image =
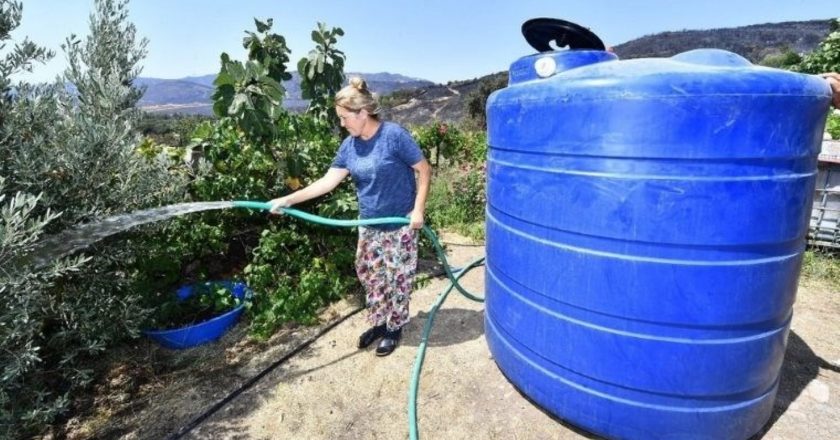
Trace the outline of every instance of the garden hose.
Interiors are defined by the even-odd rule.
[[[416,409],[420,375],[430,332],[434,322],[435,316],[440,307],[453,288],[458,285],[457,280],[473,268],[483,264],[485,257],[480,257],[467,264],[464,268],[459,270],[457,275],[450,278],[451,283],[438,297],[429,312],[428,317],[424,326],[418,350],[412,372],[409,389],[408,417],[409,419],[409,434],[411,440],[415,440],[419,439]],[[483,302],[483,298],[478,300]]]
[[[424,225],[422,229],[433,245],[438,257],[444,268],[445,272],[451,283],[444,291],[439,294],[434,304],[430,310],[423,330],[410,381],[408,411],[409,435],[411,440],[419,440],[416,409],[420,373],[424,359],[429,335],[437,312],[453,288],[457,289],[462,295],[474,301],[483,303],[484,299],[469,292],[461,286],[458,280],[470,270],[483,264],[484,257],[477,258],[458,270],[456,275],[448,263],[446,256],[435,233],[428,225]],[[371,219],[347,220],[341,220],[331,219],[311,214],[292,208],[280,208],[284,214],[314,223],[328,226],[347,227],[387,224],[409,224],[409,219],[404,217],[387,217]],[[271,203],[256,201],[233,201],[233,207],[271,211]]]
[[[405,217],[387,217],[367,219],[351,220],[339,220],[322,217],[291,208],[280,208],[284,214],[299,218],[314,223],[329,226],[344,227],[348,227],[389,224],[409,224],[409,219]],[[463,288],[457,281],[449,264],[439,241],[435,233],[428,225],[424,225],[422,230],[431,241],[440,260],[444,267],[447,276],[453,283],[455,288],[464,296],[474,301],[483,302],[483,298],[477,297]],[[233,207],[254,209],[271,211],[271,203],[256,201],[233,201]]]

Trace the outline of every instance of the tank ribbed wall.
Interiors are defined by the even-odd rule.
[[[616,438],[744,439],[757,432],[770,416],[777,387],[805,241],[815,180],[816,160],[829,100],[826,85],[817,78],[753,66],[722,51],[695,51],[667,60],[608,61],[569,70],[542,80],[527,77],[492,95],[488,103],[488,135],[486,325],[487,341],[499,367],[515,385],[549,411],[594,432]],[[510,69],[521,74],[536,57],[525,57]],[[573,51],[554,56],[576,57]]]

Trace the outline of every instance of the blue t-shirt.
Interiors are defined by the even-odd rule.
[[[420,162],[424,157],[420,149],[409,133],[398,124],[391,122],[382,122],[374,136],[366,141],[359,137],[348,136],[341,144],[331,167],[348,169],[356,186],[361,219],[395,216],[402,218],[413,210],[416,194],[416,184],[413,166]],[[382,225],[377,228],[392,230],[403,225]]]

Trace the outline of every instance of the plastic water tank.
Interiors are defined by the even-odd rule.
[[[486,338],[496,363],[511,382],[546,410],[580,427],[611,438],[650,439],[744,439],[759,431],[769,418],[777,390],[805,242],[815,181],[816,161],[830,100],[828,83],[817,77],[754,66],[738,55],[720,50],[695,50],[671,57],[619,61],[594,34],[572,23],[540,18],[525,23],[523,33],[540,53],[518,59],[510,68],[509,85],[488,99]],[[572,49],[551,51],[549,40]]]

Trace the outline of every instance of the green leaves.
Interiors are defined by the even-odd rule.
[[[260,234],[259,244],[244,271],[246,280],[256,293],[248,309],[252,336],[266,338],[288,321],[307,323],[315,319],[317,308],[339,295],[351,290],[355,284],[352,268],[354,236],[345,232],[312,227],[301,232],[302,226],[287,218],[272,218],[270,222],[264,215],[224,220],[208,217],[200,223],[194,216],[180,228],[171,232],[172,250],[163,254],[190,255],[186,244],[211,241],[200,236],[216,231],[223,237],[216,240],[223,244],[237,230],[245,229],[250,224],[263,229],[268,221],[271,226]],[[192,191],[199,200],[252,199],[266,200],[290,192],[286,182],[310,183],[321,176],[333,158],[337,142],[328,125],[310,116],[284,113],[277,117],[273,139],[269,143],[251,141],[231,118],[222,119],[212,126],[208,124],[200,125],[194,133],[194,144],[204,152],[204,159],[213,167],[193,182]],[[313,210],[331,209],[337,216],[352,218],[356,213],[355,199],[347,185],[332,193],[326,201],[311,205]],[[197,231],[196,236],[190,236],[191,231]]]
[[[479,88],[468,95],[465,101],[465,108],[469,117],[469,120],[476,129],[481,130],[486,130],[486,106],[489,95],[498,90],[507,86],[508,79],[507,74],[503,73],[494,75],[481,81]]]
[[[10,39],[10,33],[20,25],[22,14],[22,3],[12,1],[0,0],[0,54],[6,53],[0,59],[0,106],[11,88],[11,76],[22,71],[32,72],[33,63],[45,63],[54,56],[54,52],[38,46],[26,38],[20,43],[13,46],[10,50],[6,50],[6,41]],[[0,117],[0,124],[4,123]]]
[[[132,86],[145,52],[145,41],[136,37],[135,27],[128,22],[126,1],[96,0],[88,35],[83,38],[69,37],[64,47],[69,65],[63,78],[75,87],[73,95],[65,90],[65,81],[35,86],[17,83],[15,96],[6,93],[11,85],[10,73],[26,71],[35,63],[46,59],[48,53],[27,42],[0,59],[0,176],[6,177],[6,186],[0,190],[2,213],[0,264],[0,326],[0,437],[13,436],[29,437],[29,429],[41,429],[63,410],[75,391],[87,385],[91,378],[85,360],[119,339],[136,336],[147,311],[139,305],[140,295],[130,289],[131,277],[127,269],[147,248],[130,240],[98,244],[93,258],[83,256],[56,262],[51,267],[10,270],[4,263],[30,251],[31,243],[41,235],[114,213],[128,212],[141,207],[158,206],[180,198],[186,186],[180,174],[170,173],[162,156],[151,160],[138,154],[138,113],[135,105],[142,92]],[[19,3],[0,0],[0,47],[5,41],[9,31],[18,21]],[[140,144],[150,153],[165,147]],[[24,194],[39,194],[40,198],[20,196]]]
[[[241,300],[234,295],[230,289],[223,284],[210,282],[194,284],[191,295],[185,299],[181,299],[174,293],[168,295],[169,299],[156,307],[156,314],[152,322],[155,329],[173,329],[195,324],[205,321],[229,311],[241,304]]]
[[[354,236],[332,230],[317,229],[307,226],[300,227],[292,223],[271,228],[263,231],[252,261],[245,269],[247,283],[257,294],[249,311],[252,334],[259,339],[267,338],[286,322],[312,323],[316,318],[318,309],[356,289],[357,284],[352,274],[353,246]],[[328,253],[323,249],[331,249]]]
[[[840,17],[833,24],[832,31],[818,47],[815,51],[805,56],[799,64],[793,67],[793,70],[808,73],[815,74],[831,72],[840,72]],[[840,139],[840,117],[833,113],[829,113],[826,123],[826,131],[830,134],[833,139]]]
[[[271,29],[273,23],[273,19],[269,18],[266,22],[262,22],[259,20],[255,18],[254,20],[257,28],[257,32],[264,33]]]
[[[420,127],[413,131],[413,136],[427,157],[434,157],[435,173],[431,186],[427,204],[427,219],[434,228],[450,228],[476,239],[483,238],[484,209],[486,200],[485,191],[486,172],[485,163],[487,148],[486,134],[482,131],[466,131],[437,122],[428,126]]]
[[[826,38],[815,51],[805,56],[803,60],[795,70],[807,73],[816,74],[830,72],[840,72],[840,29],[834,29]],[[840,26],[840,19],[836,19],[836,23]]]
[[[144,91],[132,85],[141,70],[139,64],[147,53],[148,39],[138,38],[136,28],[128,19],[127,0],[95,0],[95,12],[91,17],[89,26],[90,32],[84,43],[71,35],[61,47],[66,51],[69,66],[64,76],[66,81],[74,85],[80,97],[82,111],[96,113],[98,117],[111,116],[116,113],[133,111]]]
[[[247,99],[267,93],[276,85],[273,79],[262,76],[260,90],[250,95],[242,95],[242,101],[236,101],[238,94],[232,93],[226,101],[216,103],[241,112],[241,116],[224,118],[212,127],[205,125],[200,127],[193,136],[193,149],[199,149],[204,152],[204,159],[212,165],[212,172],[199,178],[194,184],[194,193],[202,200],[223,200],[249,198],[266,200],[271,199],[298,188],[298,184],[309,184],[324,174],[333,159],[337,145],[337,140],[329,124],[309,115],[300,115],[283,112],[274,115],[269,136],[253,136],[253,129],[267,123],[257,101]],[[225,86],[231,83],[231,75],[220,75],[217,81],[217,92],[221,93]]]
[[[336,48],[338,37],[345,35],[341,28],[328,29],[324,23],[318,23],[317,29],[312,31],[311,37],[316,46],[306,57],[299,60],[297,66],[301,79],[302,98],[311,100],[307,113],[327,122],[333,127],[338,127],[339,123],[331,98],[339,91],[344,81],[344,67],[345,57],[344,53]]]
[[[214,83],[216,90],[212,96],[214,113],[219,117],[232,119],[252,141],[269,142],[276,134],[274,129],[279,115],[283,113],[282,102],[286,91],[281,81],[290,79],[291,75],[285,70],[290,52],[283,37],[269,32],[273,22],[270,18],[265,22],[255,19],[255,23],[258,33],[247,32],[242,44],[248,51],[249,60],[243,63],[231,59],[226,53],[222,53],[220,71]]]
[[[413,131],[413,136],[426,157],[434,158],[431,162],[436,166],[441,165],[442,160],[452,164],[461,164],[469,162],[475,163],[484,161],[486,154],[486,135],[482,132],[474,132],[466,131],[442,122],[435,122],[427,126],[419,127]]]
[[[830,111],[826,124],[826,132],[828,132],[834,140],[840,140],[840,115]]]

